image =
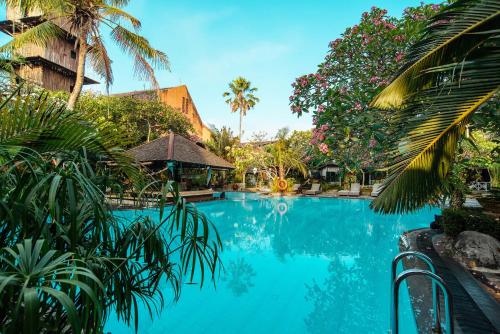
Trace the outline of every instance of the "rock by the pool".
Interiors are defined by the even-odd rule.
[[[457,237],[454,247],[458,256],[469,263],[475,263],[475,266],[492,268],[496,269],[500,267],[500,243],[497,239],[485,234],[473,231],[463,231]]]

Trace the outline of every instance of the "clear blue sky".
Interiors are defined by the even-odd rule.
[[[230,113],[222,95],[231,79],[241,75],[250,80],[259,90],[257,94],[262,101],[244,119],[245,138],[249,138],[253,132],[265,131],[273,135],[277,129],[287,125],[292,129],[307,129],[311,127],[311,118],[307,115],[298,119],[289,111],[288,100],[291,90],[290,85],[297,76],[314,71],[327,52],[329,41],[334,40],[348,27],[359,22],[362,13],[374,5],[388,9],[390,15],[400,15],[405,7],[418,5],[420,1],[410,0],[254,0],[250,1],[228,0],[206,1],[185,0],[181,1],[163,0],[132,0],[127,10],[143,22],[142,34],[157,48],[167,52],[171,63],[171,72],[158,72],[157,75],[162,88],[182,84],[187,85],[204,122],[218,126],[227,125],[237,132],[239,116]],[[111,93],[148,88],[148,84],[134,79],[132,75],[132,61],[110,42],[109,48],[113,63],[115,82],[111,89]],[[103,90],[100,86],[95,85],[90,89]]]

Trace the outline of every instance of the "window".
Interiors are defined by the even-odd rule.
[[[72,50],[71,51],[71,57],[72,59],[76,59],[76,51]]]

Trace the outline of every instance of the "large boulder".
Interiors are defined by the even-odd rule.
[[[500,268],[500,242],[495,238],[485,234],[473,231],[463,231],[457,237],[454,247],[458,256],[462,258],[467,263],[469,267],[473,266],[493,268],[495,269]]]

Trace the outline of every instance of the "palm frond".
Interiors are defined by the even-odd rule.
[[[110,85],[112,85],[113,81],[112,61],[109,56],[106,48],[97,30],[91,37],[91,42],[92,46],[88,52],[89,60],[92,67],[97,74],[104,78],[106,85],[106,89],[108,90]]]
[[[7,52],[13,54],[17,50],[29,45],[35,45],[44,47],[54,39],[54,38],[63,36],[67,33],[53,22],[49,21],[45,21],[36,26],[29,29],[22,33],[18,34],[10,41],[4,45],[0,47],[0,52]]]
[[[154,68],[161,69],[169,69],[169,63],[167,55],[161,51],[154,49],[145,38],[126,29],[119,25],[112,29],[111,35],[113,39],[123,51],[133,57],[134,61],[134,72],[137,77],[142,80],[150,80],[154,88],[158,88],[159,85],[154,74]]]
[[[411,83],[407,87],[420,87],[415,91],[409,92],[403,89],[399,93],[404,94],[403,109],[396,114],[395,120],[405,128],[397,147],[391,154],[392,159],[389,168],[389,175],[384,184],[384,190],[372,204],[374,210],[386,212],[401,212],[414,210],[425,205],[436,193],[440,192],[455,155],[457,144],[471,118],[472,114],[498,91],[500,86],[500,51],[498,47],[500,40],[500,34],[489,29],[481,32],[481,43],[468,43],[468,49],[462,52],[464,56],[460,62],[452,62],[445,53],[439,56],[444,58],[439,61],[440,66],[428,67],[418,66],[418,73],[414,80],[418,83]],[[421,87],[420,77],[427,77],[425,86]],[[403,72],[401,82],[413,79],[405,77],[407,72]],[[466,39],[475,39],[478,34],[471,37],[469,34],[461,36]],[[423,49],[423,44],[419,43],[414,48]],[[428,37],[433,32],[429,30]],[[398,82],[399,78],[393,82]]]
[[[123,19],[127,20],[133,27],[136,31],[140,29],[141,27],[141,23],[138,19],[121,9],[117,7],[107,5],[103,4],[105,5],[101,5],[101,14],[105,20],[108,16],[112,22],[117,22],[118,20]]]
[[[400,70],[393,81],[372,101],[372,106],[383,109],[398,108],[404,105],[408,96],[425,86],[431,85],[435,77],[433,73],[425,72],[426,69],[440,66],[449,63],[451,59],[459,61],[465,60],[471,50],[482,45],[490,36],[498,32],[498,27],[500,23],[500,3],[496,0],[461,0],[454,3],[431,19],[420,42],[414,45],[406,58],[407,62]]]

